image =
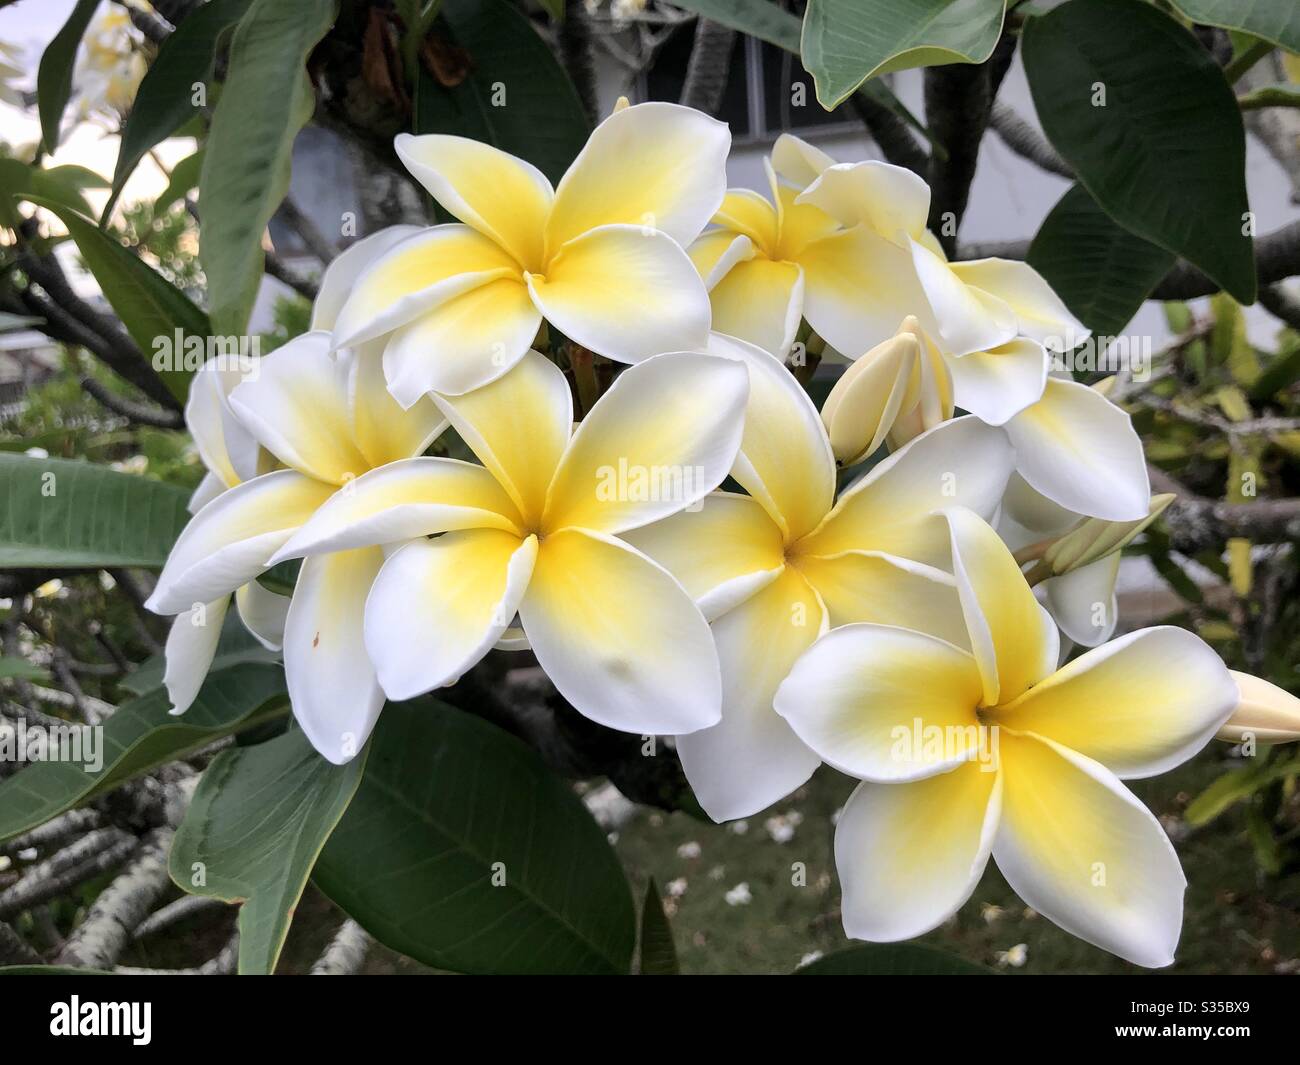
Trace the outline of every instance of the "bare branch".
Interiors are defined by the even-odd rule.
[[[850,105],[864,123],[872,139],[877,145],[888,162],[905,167],[922,177],[926,177],[929,161],[927,154],[903,119],[888,107],[871,97],[865,91],[858,91],[850,99]]]
[[[79,835],[99,827],[103,823],[100,814],[92,809],[75,809],[67,812],[24,834],[0,843],[0,855],[12,855],[28,849],[42,849],[54,846],[75,835]]]
[[[1064,161],[1048,141],[1009,105],[999,100],[993,103],[990,120],[991,128],[1011,150],[1047,171],[1072,180],[1075,176],[1068,163]]]
[[[134,938],[140,940],[167,929],[197,914],[227,909],[227,904],[221,900],[213,897],[200,895],[185,895],[163,906],[144,920],[134,931]]]
[[[364,963],[368,951],[373,942],[372,937],[358,924],[350,918],[343,922],[330,944],[311,969],[311,975],[351,975],[356,973]]]
[[[1149,470],[1152,490],[1162,492],[1173,492],[1179,497],[1162,515],[1173,548],[1188,555],[1207,549],[1220,550],[1229,539],[1245,538],[1257,543],[1282,543],[1300,541],[1300,499],[1274,499],[1232,504],[1198,495],[1157,467],[1151,466]]]
[[[79,884],[116,867],[126,860],[137,848],[137,839],[118,829],[104,828],[94,830],[79,840],[24,872],[20,880],[0,894],[0,921],[62,895]]]
[[[693,46],[679,103],[716,116],[721,105],[729,74],[736,35],[734,30],[706,18],[700,18],[695,26]]]

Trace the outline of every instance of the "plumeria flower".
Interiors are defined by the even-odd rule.
[[[243,596],[251,596],[250,613],[266,605],[256,577],[268,568],[268,558],[316,509],[366,471],[422,453],[447,423],[427,398],[404,411],[385,389],[378,352],[350,350],[331,356],[329,331],[342,287],[388,240],[378,235],[350,247],[327,269],[313,313],[313,329],[263,358],[245,379],[235,382],[228,374],[194,382],[186,417],[205,461],[226,488],[204,504],[177,540],[147,605],[157,613],[183,615],[207,605],[206,638],[214,649],[221,618],[213,625],[212,606],[235,591],[246,623]],[[304,562],[280,626],[292,710],[313,744],[331,761],[345,762],[362,747],[384,700],[360,641],[364,599],[384,557],[381,549],[367,549]],[[167,672],[187,688],[188,700],[173,695],[174,713],[187,709],[212,659],[194,634],[184,645],[168,643]]]
[[[186,422],[207,472],[189,502],[190,513],[196,513],[222,493],[270,469],[273,461],[238,419],[229,402],[230,393],[257,365],[251,362],[233,364],[214,356],[192,378],[185,411]],[[166,642],[164,682],[174,713],[181,713],[192,705],[214,657],[231,597],[223,593],[211,601],[194,604],[174,619]],[[234,595],[240,619],[246,627],[268,650],[279,651],[289,600],[252,580],[239,586]]]
[[[335,324],[334,346],[346,348],[384,337],[383,367],[391,392],[404,407],[430,390],[459,395],[501,376],[524,357],[544,320],[577,344],[616,361],[634,363],[660,352],[701,348],[709,323],[708,296],[683,247],[697,236],[722,201],[730,136],[726,125],[689,108],[667,103],[647,103],[618,109],[597,128],[556,189],[534,166],[484,143],[450,135],[398,136],[395,147],[404,164],[437,202],[460,222],[422,229],[393,246],[357,276]]]
[[[694,506],[726,476],[738,449],[749,382],[742,366],[702,354],[661,354],[623,372],[574,431],[571,391],[562,372],[538,352],[529,352],[504,376],[466,395],[432,397],[483,465],[429,457],[397,462],[362,476],[317,511],[272,560],[306,555],[308,566],[336,551],[375,550],[367,545],[414,541],[394,552],[379,572],[365,609],[364,643],[388,697],[401,700],[456,681],[500,641],[517,615],[538,662],[564,697],[583,714],[605,725],[639,733],[686,733],[717,722],[721,697],[717,655],[705,618],[676,579],[618,535]]]
[[[717,821],[752,815],[806,782],[821,760],[773,710],[773,695],[795,661],[829,626],[865,620],[941,628],[954,639],[963,639],[953,579],[938,568],[949,562],[948,532],[934,512],[957,501],[991,516],[1001,498],[1010,469],[1011,452],[1001,432],[967,417],[936,428],[876,466],[835,501],[836,465],[817,409],[777,358],[744,342],[715,334],[708,351],[735,360],[748,368],[750,385],[743,441],[731,476],[750,494],[719,492],[708,497],[698,512],[685,512],[626,535],[629,541],[675,573],[712,621],[722,669],[723,717],[717,726],[677,738],[677,751],[701,806]]]
[[[855,938],[887,942],[915,937],[939,925],[971,896],[991,855],[1010,885],[1026,903],[1074,935],[1143,966],[1170,965],[1180,932],[1185,881],[1175,851],[1159,823],[1120,781],[1162,773],[1190,758],[1215,734],[1239,699],[1236,683],[1213,651],[1191,632],[1167,626],[1140,630],[1104,645],[1058,669],[1058,633],[996,533],[977,514],[948,510],[955,574],[971,652],[929,633],[875,624],[850,625],[828,633],[801,658],[776,694],[775,707],[799,736],[832,765],[862,780],[836,826],[836,849],[846,933]]]

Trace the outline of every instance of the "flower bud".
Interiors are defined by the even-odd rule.
[[[1133,521],[1119,522],[1087,517],[1049,546],[1043,556],[1055,576],[1071,572],[1120,550],[1129,544],[1159,516],[1177,496],[1168,492],[1151,497],[1149,512],[1146,517]]]
[[[920,344],[915,336],[907,332],[900,332],[864,354],[846,370],[829,394],[823,406],[822,415],[836,460],[846,466],[855,464],[874,452],[884,441],[899,415],[908,411],[916,404],[919,391],[919,371]]]
[[[1300,699],[1268,681],[1242,672],[1231,671],[1240,693],[1239,701],[1231,716],[1217,734],[1217,738],[1233,743],[1241,743],[1252,737],[1259,742],[1269,744],[1300,740]]]
[[[937,345],[924,331],[915,317],[908,315],[900,326],[900,334],[906,332],[916,337],[920,346],[920,358],[918,363],[919,395],[915,404],[902,410],[895,421],[888,438],[891,449],[897,450],[917,436],[952,418],[954,413],[953,383],[945,360]]]

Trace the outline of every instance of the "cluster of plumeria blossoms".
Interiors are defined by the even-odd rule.
[[[194,381],[186,415],[209,472],[149,605],[175,617],[165,676],[176,714],[186,710],[210,664],[231,595],[247,628],[283,656],[295,719],[323,756],[342,764],[363,747],[384,704],[452,684],[491,651],[529,649],[564,698],[591,720],[633,733],[671,735],[701,806],[718,821],[752,815],[801,786],[823,761],[863,781],[839,820],[836,848],[848,934],[871,940],[910,938],[942,923],[970,895],[990,855],[1027,902],[1069,931],[1144,966],[1169,964],[1179,934],[1184,878],[1165,833],[1119,781],[1172,768],[1223,728],[1236,739],[1256,720],[1270,739],[1286,738],[1287,695],[1255,678],[1236,679],[1194,634],[1162,627],[1113,640],[1118,553],[1168,501],[1150,496],[1142,448],[1127,416],[1103,394],[1052,370],[1051,354],[1087,336],[1046,283],[1025,264],[995,260],[949,263],[925,226],[929,189],[911,173],[877,161],[841,165],[791,136],[775,144],[770,198],[725,188],[727,127],[682,106],[652,103],[615,109],[555,189],[530,165],[481,143],[449,136],[399,137],[400,158],[457,224],[387,229],[352,246],[325,273],[309,331],[250,367],[207,366]],[[852,361],[820,413],[791,370],[814,349]],[[257,580],[271,565],[302,559],[292,597],[274,595]],[[443,457],[452,430],[477,462]],[[601,393],[593,358],[604,371],[628,364]],[[1061,667],[1072,644],[1094,648]]]

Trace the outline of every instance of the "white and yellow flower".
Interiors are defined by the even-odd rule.
[[[1239,692],[1239,700],[1231,715],[1218,734],[1219,739],[1234,743],[1241,743],[1251,740],[1264,744],[1275,744],[1300,740],[1300,699],[1278,686],[1253,675],[1231,671]]]
[[[751,815],[794,790],[809,777],[821,760],[773,710],[773,695],[793,663],[829,626],[867,620],[943,628],[953,639],[963,639],[953,579],[939,568],[949,560],[947,528],[935,512],[958,501],[991,516],[1001,498],[1010,469],[1011,453],[1002,433],[970,417],[952,421],[928,433],[872,469],[835,502],[836,466],[825,430],[811,401],[776,357],[733,338],[713,336],[708,350],[746,365],[750,381],[744,436],[732,476],[749,494],[721,492],[709,496],[697,512],[685,512],[626,535],[629,541],[674,572],[712,620],[722,668],[723,708],[719,725],[678,738],[676,747],[698,800],[716,821]]]
[[[386,390],[377,351],[329,353],[332,320],[348,282],[396,235],[382,233],[353,245],[329,265],[313,310],[313,330],[262,358],[248,375],[215,363],[192,382],[186,420],[211,474],[195,497],[202,505],[175,544],[148,605],[159,614],[178,614],[167,649],[167,671],[174,714],[189,707],[211,662],[230,593],[234,592],[244,621],[273,650],[282,644],[291,702],[305,733],[327,758],[342,763],[361,749],[382,704],[382,696],[360,642],[363,603],[383,557],[381,550],[348,552],[303,564],[290,604],[262,587],[255,578],[268,568],[268,558],[319,506],[367,470],[421,453],[448,423],[428,398],[403,411]],[[194,625],[199,610],[205,624]]]
[[[979,517],[965,510],[948,511],[956,579],[971,651],[930,633],[882,625],[851,625],[829,632],[800,659],[775,696],[776,710],[825,761],[862,780],[836,825],[836,859],[842,885],[844,926],[852,937],[886,942],[917,936],[939,925],[971,896],[991,855],[1008,882],[1029,905],[1075,935],[1143,966],[1170,965],[1180,932],[1184,879],[1176,854],[1159,823],[1120,782],[1164,772],[1191,757],[1216,733],[1238,701],[1237,685],[1211,648],[1186,630],[1161,627],[1132,632],[1057,669],[1057,632],[997,534]]]
[[[308,566],[335,553],[412,540],[385,561],[366,604],[364,642],[388,697],[401,700],[454,682],[506,636],[517,614],[529,646],[560,693],[585,716],[611,727],[642,733],[686,733],[717,722],[721,697],[717,656],[706,620],[676,579],[618,536],[694,505],[725,478],[739,447],[748,383],[744,370],[731,361],[698,354],[661,354],[625,371],[574,431],[571,389],[560,369],[536,352],[529,352],[504,376],[466,395],[432,397],[483,465],[429,457],[397,462],[362,476],[322,508],[275,554],[275,560],[305,555]]]
[[[667,103],[646,103],[617,110],[599,126],[556,188],[532,165],[481,142],[449,135],[398,136],[396,150],[412,174],[459,223],[431,227],[407,236],[356,277],[333,329],[336,348],[385,338],[382,363],[391,392],[406,407],[430,390],[460,395],[501,376],[524,357],[544,321],[581,346],[619,362],[633,363],[662,352],[701,348],[710,323],[707,293],[683,248],[698,235],[723,199],[730,135],[726,125],[690,109]]]

